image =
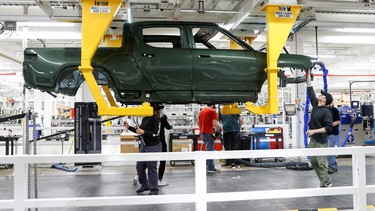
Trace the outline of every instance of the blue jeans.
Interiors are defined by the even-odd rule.
[[[151,192],[157,192],[159,191],[158,186],[158,178],[157,165],[157,161],[138,161],[136,165],[137,173],[139,177],[139,182],[144,189],[150,189]],[[160,142],[159,144],[152,146],[141,145],[139,152],[142,153],[146,153],[161,152],[162,148],[162,144]],[[147,175],[146,173],[146,169],[148,170]]]
[[[328,164],[328,168],[331,169],[337,169],[337,167],[336,156],[334,155],[329,155],[328,157],[327,155]],[[327,143],[327,147],[335,147],[335,143],[336,141],[337,135],[329,135],[328,138]]]
[[[203,133],[202,132],[201,137],[206,146],[206,151],[214,151],[214,147],[215,143],[214,137],[211,135],[213,134]],[[206,166],[207,170],[215,170],[215,165],[213,160],[211,159],[207,159],[206,162]]]

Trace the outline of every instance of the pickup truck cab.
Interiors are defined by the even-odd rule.
[[[92,60],[94,75],[99,85],[108,85],[113,91],[117,101],[127,104],[136,104],[147,102],[179,104],[192,103],[207,103],[211,102],[220,103],[243,102],[256,102],[258,95],[267,76],[264,70],[267,66],[266,53],[257,51],[228,31],[213,23],[197,22],[157,21],[149,21],[145,22],[136,22],[124,25],[122,46],[118,48],[98,48]],[[81,52],[81,48],[27,48],[24,52],[23,74],[27,87],[39,89],[43,91],[58,93],[69,95],[75,95],[84,78],[79,69]],[[278,63],[278,67],[306,70],[312,65],[311,58],[303,55],[281,54]],[[229,49],[229,40],[237,44],[237,49]]]

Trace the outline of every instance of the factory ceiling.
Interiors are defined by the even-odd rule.
[[[287,42],[286,47],[291,53],[298,53],[312,56],[324,61],[332,74],[343,75],[356,73],[368,77],[375,73],[375,0],[297,0],[297,4],[302,5],[303,7],[296,23],[299,27]],[[42,0],[0,0],[0,20],[2,24],[0,30],[0,73],[5,71],[21,71],[22,53],[24,47],[80,47],[82,4],[80,0],[58,0],[54,1]],[[265,31],[266,27],[265,15],[260,9],[269,2],[264,0],[131,0],[125,0],[117,13],[109,31],[111,33],[120,33],[122,25],[128,21],[158,20],[199,21],[207,21],[216,23],[240,36],[251,36],[256,37],[252,46],[256,49],[261,48],[266,41]],[[342,78],[334,82],[341,86],[348,86],[347,82],[341,85]]]

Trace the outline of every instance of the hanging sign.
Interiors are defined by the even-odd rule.
[[[110,13],[111,9],[111,7],[109,6],[91,6],[90,8],[90,12],[93,13]]]
[[[275,13],[275,17],[278,18],[293,18],[293,12],[289,11],[276,11]]]

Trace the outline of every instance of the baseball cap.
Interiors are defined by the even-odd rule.
[[[326,105],[330,105],[333,101],[333,99],[332,95],[328,93],[323,91],[324,90],[321,90],[321,94],[325,96],[326,98]]]

